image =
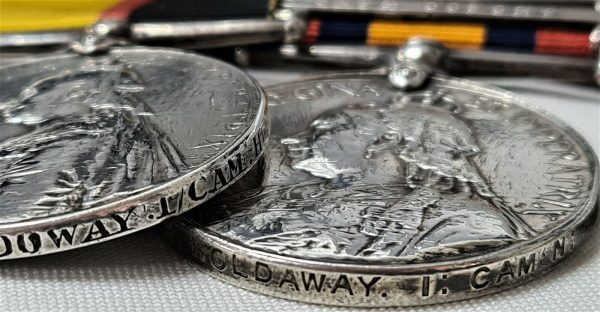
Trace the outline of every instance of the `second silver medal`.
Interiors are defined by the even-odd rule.
[[[208,206],[169,223],[170,234],[175,243],[211,275],[247,289],[279,297],[321,304],[357,306],[391,306],[428,304],[466,299],[496,292],[528,281],[550,270],[583,242],[593,220],[598,192],[597,161],[589,146],[571,129],[545,113],[524,106],[518,96],[506,91],[464,80],[434,74],[425,88],[414,91],[400,91],[384,76],[357,75],[332,77],[280,85],[267,89],[272,123],[271,166],[265,186],[211,202]]]

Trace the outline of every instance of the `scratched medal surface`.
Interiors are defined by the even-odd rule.
[[[192,212],[170,223],[173,239],[211,274],[247,289],[285,298],[324,304],[359,306],[417,305],[465,299],[491,293],[530,280],[556,265],[583,241],[593,215],[598,194],[597,161],[588,145],[572,130],[544,113],[522,107],[521,102],[513,93],[462,80],[436,76],[425,90],[402,92],[395,89],[381,76],[355,76],[297,82],[267,88],[272,129],[270,151],[271,167],[264,187],[247,191],[231,197],[214,199],[207,209]]]
[[[97,242],[135,231],[191,208],[227,187],[252,166],[262,151],[252,143],[264,129],[263,120],[265,105],[262,93],[254,81],[236,68],[209,58],[174,50],[141,48],[117,48],[104,55],[89,57],[69,55],[47,58],[18,65],[0,68],[0,225],[0,259],[21,257],[59,251]],[[238,167],[215,180],[214,171],[242,153]]]

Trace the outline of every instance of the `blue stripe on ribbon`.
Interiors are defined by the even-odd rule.
[[[356,21],[350,22],[346,21],[324,20],[321,24],[319,40],[335,42],[360,42],[364,43],[366,41],[368,24],[368,21]]]
[[[536,31],[535,27],[511,26],[488,25],[487,28],[485,47],[486,49],[499,50],[507,50],[528,52],[532,52],[535,46],[535,39]]]

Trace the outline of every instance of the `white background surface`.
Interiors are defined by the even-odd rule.
[[[252,293],[213,279],[200,272],[195,264],[180,256],[163,241],[155,228],[106,243],[64,253],[28,259],[0,262],[0,311],[207,311],[257,311],[272,312],[315,311],[349,311],[349,309],[302,304]],[[415,308],[389,309],[396,311],[575,311],[579,312],[600,311],[600,232],[597,225],[588,242],[551,273],[517,288],[494,295],[462,302]],[[490,79],[495,84],[511,88],[524,96],[537,105],[553,113],[581,133],[598,153],[600,149],[600,89],[572,86],[551,82],[527,79]],[[253,72],[260,81],[267,85],[298,77],[289,73]]]

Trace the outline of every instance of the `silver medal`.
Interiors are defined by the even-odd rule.
[[[525,108],[521,100],[510,92],[463,80],[435,74],[423,89],[402,92],[383,76],[357,75],[333,77],[285,84],[268,88],[272,133],[270,147],[271,167],[264,186],[211,202],[206,209],[196,210],[168,223],[169,234],[178,246],[196,260],[207,273],[247,289],[274,296],[313,303],[354,306],[395,306],[428,304],[460,300],[489,294],[526,282],[553,268],[583,242],[595,215],[599,180],[597,160],[591,149],[576,132],[551,116],[534,108]]]
[[[0,248],[0,260],[51,253],[100,242],[142,229],[190,209],[207,200],[237,180],[254,165],[261,156],[266,135],[264,96],[257,84],[244,73],[230,65],[205,57],[176,50],[134,47],[110,49],[107,53],[95,56],[65,55],[37,59],[26,63],[0,68]]]

